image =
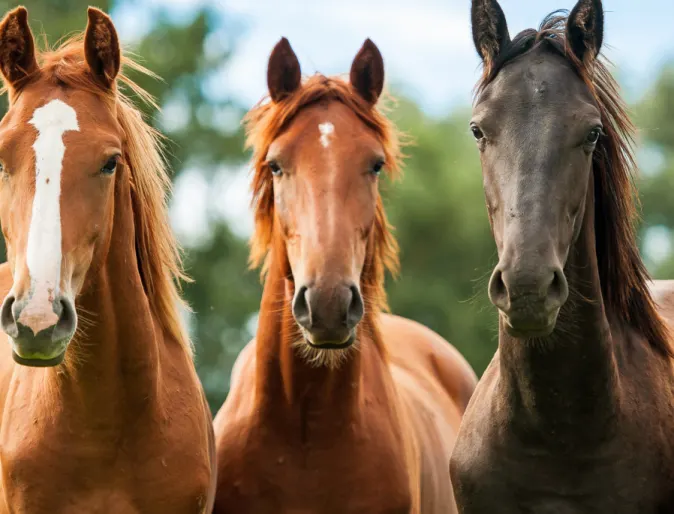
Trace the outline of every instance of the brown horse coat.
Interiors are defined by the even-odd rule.
[[[215,487],[214,445],[210,414],[193,364],[190,344],[180,322],[180,299],[173,279],[181,277],[179,255],[168,224],[165,196],[169,182],[157,135],[115,86],[120,63],[134,64],[121,57],[115,30],[108,16],[91,7],[87,32],[54,51],[36,55],[24,8],[11,11],[0,25],[0,64],[10,93],[10,109],[0,125],[0,155],[3,165],[0,213],[10,263],[0,266],[0,288],[6,296],[1,323],[15,334],[0,354],[0,455],[1,473],[0,512],[25,513],[205,514],[211,510]],[[73,312],[55,308],[41,319],[42,305],[36,306],[27,322],[17,315],[23,299],[35,297],[31,264],[25,264],[27,235],[33,198],[37,201],[36,184],[37,137],[50,138],[49,130],[37,135],[36,128],[64,121],[56,118],[27,123],[45,105],[53,105],[78,117],[63,136],[45,141],[50,151],[62,144],[63,158],[60,186],[61,263],[59,282],[50,284],[49,297],[60,295],[62,305],[76,305]],[[78,330],[63,342],[65,355],[43,361],[55,336],[41,339],[55,313],[60,326],[79,319]],[[32,257],[50,263],[56,257],[43,249]],[[46,327],[45,331],[17,329],[21,322]],[[37,163],[42,167],[61,164],[52,159]],[[16,364],[11,356],[32,366]]]
[[[312,431],[301,438],[297,426],[308,413],[301,412],[301,406],[288,406],[275,412],[258,411],[255,400],[256,341],[249,343],[239,357],[232,374],[230,394],[214,422],[219,456],[219,498],[215,512],[267,513],[300,512],[447,513],[453,511],[453,499],[448,481],[448,462],[463,412],[474,387],[473,373],[454,348],[432,331],[410,320],[390,315],[381,315],[382,335],[388,355],[388,363],[373,352],[362,349],[363,357],[375,362],[364,366],[373,375],[361,378],[362,411],[344,419],[331,419],[329,411],[324,418],[315,419]],[[393,448],[377,447],[373,442],[387,441]],[[349,425],[357,435],[357,442],[351,438],[346,429]],[[322,437],[324,426],[336,426]],[[401,449],[410,446],[407,456]]]
[[[254,263],[265,262],[266,275],[256,338],[242,351],[233,370],[230,393],[215,421],[218,462],[218,488],[214,513],[223,514],[331,514],[445,514],[456,511],[449,480],[449,459],[464,409],[475,385],[475,375],[462,357],[443,338],[414,322],[379,312],[386,302],[383,288],[384,268],[397,260],[396,247],[389,231],[376,180],[385,164],[392,173],[397,167],[398,151],[394,128],[374,107],[383,85],[383,62],[374,44],[367,41],[353,62],[350,83],[316,74],[300,86],[300,67],[286,39],[281,41],[271,55],[268,75],[272,102],[256,108],[247,115],[255,165],[254,189],[257,227],[252,246]]]

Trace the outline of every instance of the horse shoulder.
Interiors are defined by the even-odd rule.
[[[415,468],[416,486],[419,492],[420,512],[432,514],[448,514],[447,505],[454,505],[453,492],[449,486],[449,460],[456,438],[463,413],[476,384],[476,376],[463,357],[445,340],[429,329],[413,321],[392,315],[381,315],[382,334],[389,354],[392,376],[399,396],[403,403],[406,422],[414,435],[417,464],[410,465],[410,470]]]
[[[240,352],[233,366],[230,379],[230,389],[226,399],[216,416],[214,422],[216,437],[217,438],[219,434],[223,434],[232,422],[246,416],[250,411],[252,407],[254,398],[255,370],[256,353],[255,352],[255,341],[253,338]]]
[[[222,503],[229,494],[232,484],[228,483],[239,467],[240,460],[244,458],[246,435],[248,427],[247,423],[253,410],[255,380],[256,344],[253,339],[240,352],[233,366],[230,381],[230,388],[227,398],[218,412],[214,420],[214,427],[218,465],[218,503]],[[217,507],[214,512],[219,512]]]

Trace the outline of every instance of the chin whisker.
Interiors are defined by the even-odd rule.
[[[346,363],[351,356],[359,350],[359,341],[357,338],[353,344],[346,348],[342,349],[322,349],[313,347],[309,345],[304,337],[300,335],[300,337],[293,342],[292,346],[299,358],[303,359],[306,363],[313,367],[324,367],[332,370],[337,369]]]

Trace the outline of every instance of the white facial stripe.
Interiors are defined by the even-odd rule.
[[[330,137],[334,132],[334,125],[330,122],[326,122],[318,125],[319,130],[321,135],[320,137],[320,141],[323,147],[326,148],[330,145]]]
[[[33,146],[36,164],[35,173],[35,190],[26,253],[27,265],[30,276],[31,290],[28,302],[22,310],[20,322],[32,329],[35,334],[58,321],[51,305],[59,288],[62,257],[62,238],[60,208],[61,174],[65,148],[63,137],[64,133],[71,130],[79,130],[76,111],[61,100],[55,99],[35,110],[30,122],[36,129],[38,134]]]

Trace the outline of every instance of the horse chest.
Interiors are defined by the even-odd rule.
[[[48,512],[56,514],[65,513],[83,513],[156,514],[165,513],[188,514],[204,514],[210,482],[210,468],[208,459],[191,450],[182,441],[167,441],[160,449],[141,439],[130,444],[120,438],[113,444],[100,445],[95,441],[68,438],[39,437],[33,434],[24,440],[3,441],[1,454],[2,468],[2,489],[6,503],[12,507],[12,512],[21,513]]]
[[[219,445],[218,492],[214,514],[310,514],[410,514],[411,501],[407,471],[400,452],[379,441],[355,441],[349,437],[327,444],[295,445],[269,432],[248,445]]]
[[[460,438],[452,456],[451,465],[452,480],[459,510],[463,514],[484,514],[496,512],[503,514],[527,513],[536,514],[587,514],[597,512],[617,514],[643,514],[660,512],[661,503],[654,485],[659,480],[652,476],[652,463],[637,450],[632,457],[614,458],[610,448],[597,455],[575,455],[556,456],[537,448],[498,444],[487,436]]]

